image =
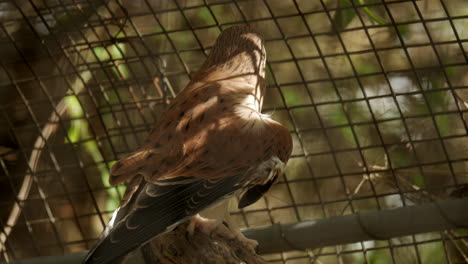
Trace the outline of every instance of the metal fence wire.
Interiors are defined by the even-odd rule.
[[[290,130],[295,145],[284,176],[262,200],[242,210],[233,210],[230,215],[241,229],[324,219],[367,211],[376,211],[460,199],[468,195],[468,3],[464,0],[237,0],[1,0],[0,5],[0,225],[0,263],[41,256],[56,256],[85,251],[93,245],[119,203],[125,186],[112,187],[108,184],[109,168],[116,161],[141,145],[160,114],[202,64],[220,31],[234,25],[248,24],[257,28],[266,39],[267,61],[267,91],[263,109]],[[468,263],[468,228],[457,228],[449,230],[399,236],[384,240],[372,240],[299,250],[264,254],[265,260],[275,263]]]

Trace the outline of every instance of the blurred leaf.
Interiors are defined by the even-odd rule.
[[[340,131],[343,136],[346,140],[352,144],[355,144],[355,142],[353,134],[351,127],[343,127],[345,128],[340,128]]]
[[[120,206],[121,195],[118,194],[124,194],[126,187],[124,184],[120,184],[112,188],[112,187],[109,183],[109,179],[110,175],[107,169],[107,167],[101,174],[101,179],[105,187],[108,187],[107,193],[108,193],[110,198],[106,201],[106,210],[110,211],[114,210]],[[107,162],[107,166],[110,168],[117,161]]]
[[[410,165],[412,160],[412,156],[410,152],[407,148],[406,148],[401,147],[393,149],[390,153],[390,158],[392,162],[393,166],[398,167],[404,167]]]
[[[457,75],[458,73],[458,68],[456,67],[445,67],[445,69],[444,67],[445,71],[449,77],[452,77]]]
[[[386,24],[386,22],[372,11],[369,7],[366,6],[364,7],[363,8],[364,11],[370,19],[380,25]],[[370,3],[375,3],[375,1],[370,1],[358,0],[359,4],[362,5]]]
[[[98,60],[102,62],[107,61],[110,59],[109,53],[107,51],[104,47],[98,46],[100,47],[94,47],[93,50],[94,53],[98,59]]]
[[[448,115],[437,115],[436,114],[435,119],[439,132],[442,137],[450,135],[449,130],[449,119]]]
[[[319,115],[321,115],[326,121],[328,123],[333,126],[339,126],[349,124],[346,114],[343,109],[342,105],[340,104],[332,104],[328,105],[324,105],[319,108]]]
[[[97,167],[100,169],[101,173],[107,172],[107,168],[103,163],[102,165],[103,159],[103,158],[99,150],[97,142],[95,140],[92,140],[85,142],[84,145],[85,148],[92,157],[94,162],[97,163],[102,163]]]
[[[70,117],[75,118],[80,118],[84,116],[83,111],[83,110],[78,99],[75,95],[70,95],[65,98],[65,103],[67,107],[67,111]]]
[[[109,179],[110,175],[107,169],[104,170],[103,167],[105,166],[98,166],[99,171],[100,169],[101,175],[101,180],[105,188],[110,188],[112,187],[109,182]],[[105,164],[101,164],[99,165],[103,165]],[[110,190],[111,189],[107,190],[110,191]]]
[[[115,38],[118,39],[126,39],[127,37],[123,31],[119,31],[118,34],[115,35]]]
[[[106,201],[106,210],[109,211],[113,211],[120,206],[120,195],[118,194],[122,194],[124,193],[126,188],[124,184],[119,184],[118,186],[111,188],[107,189],[107,192],[111,198]]]
[[[423,175],[417,174],[418,175],[413,175],[412,179],[412,183],[417,186],[422,188],[426,187],[425,180]]]
[[[421,245],[418,246],[420,254],[421,254],[421,259],[422,263],[431,264],[433,264],[446,263],[445,258],[445,251],[442,242],[434,242],[432,243],[428,243]]]
[[[425,103],[424,99],[420,98],[416,98],[417,101],[415,102],[414,107],[413,114],[424,115],[426,115],[430,113],[429,109],[428,104]]]
[[[337,10],[334,15],[333,21],[336,26],[338,30],[342,30],[346,28],[351,22],[357,14],[350,0],[338,0],[337,7],[342,9]],[[380,25],[386,24],[385,20],[380,17],[367,6],[366,5],[363,9],[367,16],[373,21]],[[372,1],[357,0],[360,5],[368,4],[365,2],[374,2]]]
[[[118,63],[114,61],[124,59],[126,52],[126,47],[125,43],[116,43],[116,44],[109,45],[107,49],[103,47],[97,47],[93,48],[93,51],[96,55],[99,61],[104,62],[108,62],[112,60],[116,63]],[[112,70],[117,77],[124,79],[128,79],[130,75],[128,68],[124,63],[119,63],[118,66],[112,68]],[[124,33],[120,33],[116,36],[123,36]]]
[[[358,74],[367,74],[376,72],[376,70],[373,64],[366,60],[361,58],[358,58],[354,64],[356,68],[356,70]]]
[[[85,87],[87,83],[91,80],[93,76],[90,70],[84,70],[86,71],[81,71],[79,74],[79,78],[77,78],[72,82],[71,87],[71,88],[74,93],[75,94],[79,94]]]
[[[112,69],[114,73],[117,77],[125,80],[129,78],[130,74],[129,70],[126,64],[118,64],[117,67],[112,68]]]
[[[288,105],[299,105],[301,100],[301,97],[295,93],[293,93],[285,91],[284,93],[285,101],[286,101]]]
[[[430,92],[426,93],[427,102],[428,102],[430,109],[434,112],[438,112],[446,110],[448,106],[446,98],[447,96],[446,92],[442,91],[438,92]],[[423,81],[422,88],[426,91],[436,90],[440,88],[441,84],[440,80],[431,76],[432,77],[424,78]]]
[[[322,107],[320,111],[322,116],[325,116],[326,122],[333,126],[340,126],[344,125],[349,124],[347,116],[341,104],[333,104],[335,105],[330,105],[323,107]],[[350,126],[346,126],[346,127],[339,128],[340,133],[346,141],[347,140],[350,144],[354,145],[356,144],[352,131],[351,127]]]
[[[82,131],[81,130],[87,125],[83,119],[79,119],[84,116],[83,110],[81,106],[77,97],[73,95],[65,97],[65,102],[69,116],[73,119],[76,119],[71,121],[70,127],[67,133],[68,138],[64,138],[66,143],[74,143],[80,140]],[[67,141],[70,140],[70,142]]]
[[[65,143],[74,143],[78,141],[80,137],[80,133],[79,126],[75,125],[74,126],[75,122],[73,120],[72,122],[67,134],[68,134],[68,138],[65,138]],[[71,141],[68,141],[69,140]]]
[[[118,101],[118,96],[116,91],[112,89],[108,89],[106,90],[105,90],[103,94],[104,94],[105,99],[111,104],[117,103]],[[107,111],[110,111],[112,109],[107,109]],[[105,102],[103,105],[107,105]],[[103,110],[105,109],[100,109]]]
[[[89,17],[95,14],[97,6],[90,6],[80,9],[68,9],[61,15],[57,16],[56,21],[56,26],[53,28],[57,35],[63,32],[71,30],[73,28],[81,27],[84,23],[85,24],[89,22]],[[100,2],[99,0],[94,2]],[[103,3],[98,4],[102,5]],[[63,34],[66,35],[70,34]]]
[[[310,104],[311,102],[306,89],[304,86],[300,85],[294,85],[292,86],[285,86],[281,88],[281,90],[284,96],[287,105],[290,106],[301,105]]]
[[[448,106],[446,102],[446,92],[440,91],[442,92],[436,92],[428,93],[427,95],[427,99],[432,111],[436,111],[438,112],[446,110]]]
[[[337,8],[341,8],[337,10],[336,11],[333,18],[333,22],[338,30],[342,30],[346,28],[356,15],[356,11],[352,8],[352,4],[347,0],[338,0],[337,7]]]
[[[405,37],[409,34],[410,30],[409,29],[409,24],[406,24],[402,25],[397,25],[397,30],[400,36],[404,38]]]
[[[82,11],[74,9],[69,9],[71,10],[67,10],[67,12],[60,15],[56,18],[57,26],[62,27],[64,27],[72,23],[76,23],[77,20],[83,17]]]
[[[104,162],[103,157],[99,149],[97,141],[92,138],[89,129],[89,125],[87,119],[77,119],[71,121],[70,127],[67,133],[70,143],[74,143],[80,140],[89,140],[79,145],[84,147],[85,151],[89,154],[96,165],[99,171],[102,183],[106,187],[110,187],[107,191],[110,198],[106,202],[106,210],[115,210],[119,205],[120,201],[120,197],[117,190],[118,188],[121,194],[126,186],[120,185],[115,188],[110,188],[111,187],[108,181],[110,175],[108,168],[114,163],[108,163],[108,167]],[[65,97],[67,110],[71,118],[84,118],[84,111],[78,99],[75,95]],[[65,141],[67,141],[66,137]]]
[[[209,8],[203,7],[205,8],[200,8],[197,13],[197,17],[204,21],[207,25],[211,25],[215,24],[215,22],[211,14],[208,9]]]
[[[108,112],[111,110],[108,110],[111,108],[101,108],[101,115],[103,119],[103,122],[104,128],[108,130],[111,129],[115,128],[117,125],[116,119],[114,115]],[[104,114],[104,112],[107,112],[107,113]]]
[[[392,257],[391,256],[387,249],[382,249],[384,250],[374,250],[369,253],[370,257],[369,258],[369,262],[367,263],[374,264],[386,264],[393,263]]]
[[[468,229],[464,228],[466,229],[459,229],[455,230],[455,233],[458,234],[459,237],[464,237],[468,236]]]
[[[124,43],[115,43],[117,44],[110,45],[109,52],[111,54],[111,58],[114,60],[119,60],[124,58],[126,52],[126,48]]]

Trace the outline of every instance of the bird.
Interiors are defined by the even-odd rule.
[[[266,53],[262,36],[255,28],[247,25],[231,27],[221,32],[200,70],[193,75],[190,82],[172,101],[156,122],[147,139],[137,150],[112,165],[109,181],[111,185],[129,182],[121,203],[95,245],[88,253],[82,263],[87,264],[115,263],[131,251],[143,245],[156,236],[172,230],[180,224],[194,219],[200,212],[234,196],[239,197],[238,208],[244,208],[259,200],[281,176],[292,150],[292,140],[289,130],[270,116],[261,112],[266,85],[265,75]]]

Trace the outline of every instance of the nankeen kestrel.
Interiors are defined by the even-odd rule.
[[[239,209],[248,206],[261,198],[281,174],[292,150],[292,140],[289,132],[284,126],[261,113],[265,83],[265,70],[266,56],[262,38],[255,30],[247,26],[240,26],[230,28],[222,32],[205,63],[187,86],[171,103],[156,124],[144,146],[128,156],[115,163],[111,170],[110,184],[114,185],[125,181],[129,182],[123,201],[97,243],[82,263],[114,263],[117,259],[145,243],[157,235],[171,230],[179,224],[215,204],[234,195],[240,194]]]

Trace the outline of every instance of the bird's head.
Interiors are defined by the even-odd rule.
[[[209,56],[199,72],[205,72],[215,70],[221,70],[230,74],[231,76],[252,74],[265,78],[265,72],[266,54],[264,46],[264,42],[260,34],[253,28],[249,26],[236,26],[225,30],[221,34],[218,38]]]
[[[231,94],[236,96],[239,100],[237,93],[249,94],[243,99],[241,97],[239,103],[256,109],[260,111],[263,101],[263,96],[265,88],[265,76],[266,54],[263,40],[260,34],[252,27],[243,25],[244,26],[234,26],[223,31],[217,39],[207,59],[201,68],[192,78],[192,83],[203,82],[231,81],[229,85],[225,84],[224,87],[230,87],[235,92]]]

